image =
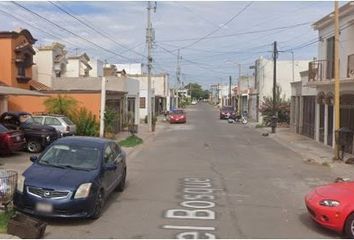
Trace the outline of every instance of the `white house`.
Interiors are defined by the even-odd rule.
[[[89,76],[92,77],[103,77],[104,70],[103,72],[104,64],[104,62],[102,60],[94,58],[91,58],[88,63],[91,67],[92,68],[89,72]]]
[[[154,110],[155,114],[159,115],[164,111],[170,111],[170,96],[169,79],[169,75],[164,73],[159,74],[153,74],[151,77],[151,89],[153,90],[154,102]],[[139,84],[140,92],[140,119],[144,119],[146,115],[147,80],[147,74],[127,74],[127,77],[138,80],[140,85]]]
[[[143,68],[144,64],[140,63],[131,63],[129,64],[115,64],[115,67],[116,65],[118,71],[126,70],[124,71],[128,74],[136,75],[140,75],[143,74]]]
[[[251,112],[249,114],[255,117],[258,122],[262,122],[263,120],[261,113],[256,110],[259,109],[264,97],[272,97],[273,93],[273,61],[262,57],[256,60],[255,69],[255,89],[257,96],[258,101],[253,101],[256,106],[249,107],[250,109],[254,109],[257,113]],[[281,61],[277,61],[277,86],[281,87],[282,94],[286,99],[290,99],[291,95],[291,82],[300,81],[300,72],[307,70],[309,61],[305,60],[287,61],[283,60]]]
[[[66,56],[67,52],[65,50],[65,46],[59,43],[55,42],[50,45],[39,47],[36,51],[36,55],[33,57],[35,65],[33,65],[33,79],[38,81],[43,84],[49,87],[52,87],[53,81],[56,77],[66,76],[67,64],[68,62]]]
[[[313,24],[314,30],[318,31],[319,40],[318,51],[318,58],[310,63],[308,69],[308,79],[307,86],[311,87],[315,89],[316,98],[310,101],[315,111],[307,113],[312,116],[308,124],[313,138],[322,143],[334,146],[335,138],[335,128],[334,100],[334,22],[333,13],[330,13]],[[351,1],[339,8],[339,18],[340,34],[339,38],[340,78],[340,127],[346,127],[354,132],[354,2]],[[345,151],[353,153],[354,145],[346,149]]]
[[[71,56],[66,59],[68,60],[67,67],[65,77],[89,77],[89,73],[92,68],[90,64],[89,63],[90,59],[88,55],[85,53],[83,53],[83,54],[75,56]]]

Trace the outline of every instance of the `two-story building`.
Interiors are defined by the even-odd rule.
[[[84,53],[80,55],[70,56],[67,59],[68,63],[67,61],[66,72],[65,77],[88,77],[90,76],[90,72],[92,69],[92,67],[89,62],[90,62],[90,57],[85,53]]]
[[[310,120],[307,124],[307,131],[310,132],[312,137],[318,141],[328,145],[334,146],[335,139],[334,137],[335,131],[334,96],[334,14],[330,13],[313,24],[314,30],[318,31],[319,42],[318,49],[318,55],[317,59],[309,63],[308,70],[308,81],[306,85],[315,89],[315,98],[312,98],[307,105],[311,106],[312,111],[305,112]],[[352,1],[339,8],[339,19],[340,33],[339,37],[340,81],[340,127],[345,127],[354,130],[354,2]],[[352,153],[353,151],[353,146],[345,150]]]
[[[10,110],[15,104],[14,99],[17,96],[34,96],[38,97],[44,95],[32,90],[31,92],[32,76],[33,56],[35,55],[35,51],[33,45],[37,40],[33,37],[29,31],[24,29],[19,29],[21,30],[8,32],[0,32],[0,105],[0,113]]]

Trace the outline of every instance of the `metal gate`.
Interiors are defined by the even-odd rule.
[[[303,123],[302,132],[301,134],[303,135],[314,139],[315,135],[315,112],[316,100],[316,96],[304,96],[303,99]]]

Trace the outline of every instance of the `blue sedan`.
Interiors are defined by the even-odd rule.
[[[57,140],[50,146],[38,157],[31,157],[32,165],[18,178],[17,190],[14,197],[14,204],[17,210],[33,215],[48,217],[86,217],[95,219],[100,217],[105,201],[112,191],[124,191],[127,170],[126,163],[126,154],[115,141],[105,139],[90,137],[68,137]]]

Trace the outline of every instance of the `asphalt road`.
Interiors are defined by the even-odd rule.
[[[228,123],[218,119],[218,113],[215,108],[205,103],[201,103],[188,109],[188,119],[187,124],[170,125],[158,135],[146,144],[141,150],[134,153],[128,158],[128,180],[125,192],[113,194],[109,199],[102,217],[96,221],[82,220],[50,220],[45,237],[51,238],[194,238],[335,238],[339,236],[316,225],[309,217],[305,208],[303,198],[307,191],[317,185],[332,181],[334,177],[329,168],[305,164],[297,154],[266,137],[262,137],[257,131],[246,126]]]

